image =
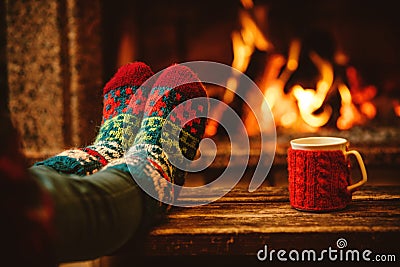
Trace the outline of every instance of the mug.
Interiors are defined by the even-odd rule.
[[[288,151],[289,193],[291,206],[296,209],[304,211],[314,211],[318,212],[338,210],[346,207],[351,201],[353,192],[367,182],[367,172],[362,158],[359,152],[354,150],[348,150],[348,142],[346,139],[337,137],[306,137],[295,139],[290,141],[290,147]],[[362,177],[359,181],[353,184],[350,173],[350,164],[348,158],[349,155],[354,155],[360,168]]]

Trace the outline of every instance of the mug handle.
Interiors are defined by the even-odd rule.
[[[361,171],[362,177],[362,179],[358,182],[354,184],[348,186],[347,189],[348,191],[352,191],[357,188],[361,186],[367,182],[367,174],[365,166],[361,156],[359,152],[354,150],[350,150],[345,152],[345,156],[350,155],[348,154],[353,154],[356,158],[358,162]]]

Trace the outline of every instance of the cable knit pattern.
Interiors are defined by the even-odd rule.
[[[349,163],[345,158],[344,154],[340,150],[324,151],[315,151],[297,150],[289,148],[288,153],[289,188],[290,200],[290,204],[297,209],[311,211],[330,211],[345,208],[351,200],[351,192],[347,191],[347,187],[350,183],[350,178]]]
[[[81,175],[81,176],[93,174],[107,164],[110,160],[122,157],[126,148],[131,146],[140,127],[142,117],[147,98],[151,88],[142,84],[154,74],[147,65],[141,62],[129,63],[119,68],[117,72],[105,86],[103,90],[103,112],[102,123],[98,134],[93,144],[86,147],[67,150],[55,156],[34,165],[45,165],[53,168],[60,172]]]

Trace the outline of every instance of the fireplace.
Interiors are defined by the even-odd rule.
[[[101,97],[99,90],[120,65],[133,60],[143,60],[156,72],[174,63],[198,60],[216,61],[234,67],[249,76],[262,90],[274,116],[277,133],[277,143],[274,163],[266,183],[281,184],[286,182],[286,151],[290,139],[303,136],[332,135],[348,138],[351,144],[363,154],[370,174],[370,182],[378,184],[400,184],[397,178],[400,158],[400,34],[394,7],[388,4],[369,2],[360,4],[356,1],[303,1],[299,2],[270,0],[174,1],[119,1],[47,0],[40,3],[33,1],[18,1],[5,3],[7,18],[0,30],[7,43],[6,60],[3,65],[8,71],[7,83],[1,85],[9,90],[11,113],[23,134],[26,155],[33,160],[47,156],[69,146],[88,144],[92,140],[101,117]],[[248,131],[252,149],[244,181],[250,177],[259,155],[259,131],[243,103],[221,87],[206,85],[209,96],[220,100],[231,106],[242,118]],[[211,122],[207,129],[207,135],[215,141],[219,149],[216,159],[204,172],[194,175],[193,184],[210,181],[223,170],[231,151],[224,130]],[[40,108],[30,107],[27,111],[15,107],[22,99],[24,103],[34,99]],[[37,96],[43,89],[43,81],[52,88],[51,95],[41,100]],[[30,39],[16,32],[37,32],[47,41]],[[61,115],[57,117],[48,106],[52,102]],[[44,13],[48,16],[37,23],[35,14]],[[27,71],[34,72],[31,79],[25,79]],[[37,58],[37,51],[43,52],[47,57]],[[41,111],[34,119],[31,110]],[[42,127],[37,119],[47,122]],[[47,81],[37,77],[50,77]],[[21,66],[29,61],[27,68]],[[27,23],[31,19],[36,23]]]
[[[173,62],[182,62],[196,60],[210,60],[230,65],[243,72],[254,80],[263,92],[272,110],[277,128],[277,147],[274,166],[270,175],[269,183],[285,183],[286,149],[291,138],[313,135],[332,135],[345,137],[365,155],[367,164],[373,173],[382,178],[371,178],[372,182],[398,182],[393,179],[399,159],[399,95],[400,81],[396,74],[400,72],[400,54],[395,47],[400,41],[396,34],[395,17],[392,7],[373,3],[364,3],[360,5],[354,1],[317,2],[305,0],[298,4],[291,1],[203,1],[191,4],[185,1],[138,3],[128,1],[121,7],[116,7],[112,1],[104,1],[104,21],[107,32],[115,34],[115,29],[119,29],[117,43],[113,37],[105,49],[115,51],[105,58],[109,77],[122,60],[141,59],[146,60],[158,70]],[[250,170],[257,163],[257,131],[241,100],[234,98],[229,91],[217,86],[207,85],[209,95],[223,101],[233,107],[243,118],[252,142],[254,152],[248,166]],[[211,169],[207,171],[207,177],[218,177],[217,169],[224,168],[231,152],[222,128],[212,124],[207,127],[207,134],[218,143],[219,151]],[[121,10],[130,14],[120,16]]]

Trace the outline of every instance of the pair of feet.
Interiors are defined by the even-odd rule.
[[[62,173],[73,174],[83,176],[92,174],[105,167],[111,167],[131,172],[144,172],[140,168],[150,165],[164,178],[177,185],[182,185],[184,181],[185,171],[174,166],[170,160],[174,153],[181,153],[190,160],[194,158],[200,141],[204,134],[208,105],[208,101],[191,101],[197,98],[207,98],[205,89],[198,77],[187,67],[180,65],[171,65],[156,77],[150,67],[141,62],[134,62],[122,66],[105,86],[103,90],[104,102],[102,123],[97,136],[93,144],[85,147],[63,151],[59,154],[35,164],[48,166]],[[128,148],[133,156],[136,166],[128,169],[124,155]]]

